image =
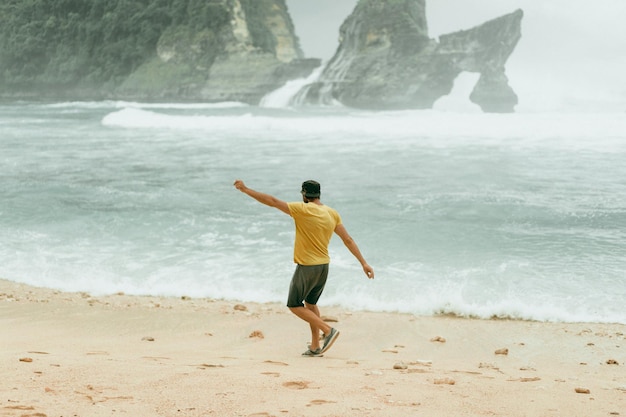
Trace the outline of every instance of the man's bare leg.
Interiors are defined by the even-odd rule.
[[[314,324],[310,324],[311,332],[311,339],[312,341],[316,339],[318,340],[317,348],[318,346],[319,348],[319,336],[320,328],[318,327]],[[321,318],[321,315],[319,309],[317,305],[311,304],[309,304],[305,302],[305,308],[306,308],[314,312],[317,316]],[[312,349],[315,350],[316,348]],[[313,347],[313,345],[310,346]]]
[[[322,320],[320,316],[319,310],[316,305],[306,304],[306,307],[288,307],[296,316],[309,323],[311,330],[312,338],[310,348],[310,350],[314,351],[320,348],[319,339],[319,332],[320,330],[329,335],[331,331],[331,327]]]

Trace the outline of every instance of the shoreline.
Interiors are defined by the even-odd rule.
[[[353,311],[320,305],[321,312],[342,332],[339,340],[322,358],[302,358],[309,335],[308,327],[279,303],[239,303],[221,300],[123,295],[93,296],[83,293],[68,293],[0,280],[0,318],[3,329],[0,372],[1,416],[108,416],[122,414],[141,416],[329,416],[350,415],[369,416],[444,415],[467,416],[626,416],[626,325],[590,323],[553,323],[495,318],[490,320],[445,316],[424,317],[403,313]]]

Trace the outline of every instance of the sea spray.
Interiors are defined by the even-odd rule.
[[[282,87],[270,93],[263,97],[260,103],[260,107],[273,108],[284,108],[288,107],[292,104],[300,104],[294,101],[294,98],[298,93],[301,90],[306,86],[316,82],[325,66],[322,65],[314,70],[308,77],[289,81]]]

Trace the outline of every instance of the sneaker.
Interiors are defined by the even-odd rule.
[[[339,331],[337,329],[333,328],[332,327],[330,334],[324,338],[324,343],[320,353],[322,353],[326,352],[333,344],[336,340],[339,335]]]
[[[314,350],[309,349],[303,353],[302,352],[302,356],[317,357],[323,356],[321,347],[320,349],[319,347],[318,349]]]

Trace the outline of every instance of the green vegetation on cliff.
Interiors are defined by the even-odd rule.
[[[285,0],[0,0],[0,98],[107,99],[138,100],[189,100],[258,102],[264,95],[284,84],[287,80],[307,75],[320,64],[318,60],[303,58]]]
[[[179,32],[203,33],[204,39],[215,39],[220,29],[231,20],[231,12],[225,0],[4,0],[0,5],[0,85],[4,91],[54,87],[60,90],[78,82],[87,87],[116,84],[155,56],[157,44],[167,28],[175,28]]]

